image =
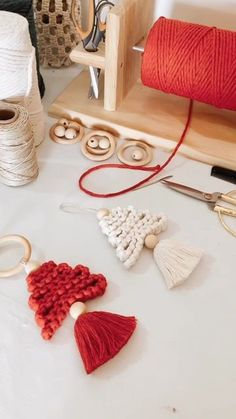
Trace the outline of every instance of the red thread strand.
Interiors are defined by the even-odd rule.
[[[185,126],[179,141],[169,157],[166,162],[161,165],[145,167],[143,166],[137,166],[135,167],[123,164],[104,164],[97,166],[91,168],[84,172],[79,179],[79,186],[82,191],[89,195],[93,197],[104,198],[108,198],[118,196],[129,192],[145,184],[146,183],[158,174],[169,164],[176,154],[179,148],[183,142],[189,126],[191,121],[192,113],[193,102],[190,100],[187,119]],[[147,172],[152,172],[152,174],[148,176],[144,179],[129,187],[116,192],[107,193],[105,194],[92,191],[86,188],[83,184],[84,179],[90,174],[99,170],[108,169],[112,168],[121,169],[135,170]]]

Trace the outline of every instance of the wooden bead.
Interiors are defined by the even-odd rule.
[[[142,160],[144,156],[143,157],[143,153],[141,149],[137,148],[137,150],[136,148],[132,154],[132,159],[136,161],[140,161]]]
[[[36,261],[28,261],[28,262],[24,264],[24,267],[25,271],[27,274],[28,275],[32,272],[36,270],[40,267],[40,263]]]
[[[65,134],[65,138],[69,140],[76,138],[77,134],[76,130],[73,128],[68,128],[67,130],[66,128]]]
[[[149,235],[147,235],[144,242],[146,248],[150,249],[154,249],[158,242],[159,241],[158,236],[151,234]]]
[[[72,128],[79,132],[80,131],[80,127],[81,127],[79,123],[75,121],[70,121],[68,125],[68,128]]]
[[[91,137],[88,141],[87,143],[89,147],[93,148],[97,148],[99,144],[98,139],[95,137]]]
[[[77,132],[74,128],[73,131],[73,135],[76,134],[76,135],[71,138],[66,138],[65,136],[65,132],[71,132],[71,130],[72,128],[65,129],[64,126],[59,126],[58,123],[55,123],[50,129],[49,134],[51,139],[55,142],[60,144],[71,145],[75,144],[81,140],[84,134],[84,130],[83,126],[80,126],[80,130],[78,131]],[[60,138],[58,135],[56,135],[57,130],[55,129],[60,128],[61,131],[60,130],[59,135],[60,133],[61,132],[62,135],[62,129],[64,133]]]
[[[98,210],[97,215],[98,220],[100,220],[106,216],[108,216],[110,213],[109,209],[106,208],[102,208]]]
[[[55,135],[60,138],[63,137],[64,137],[65,133],[65,128],[63,126],[59,125],[55,127],[54,132]]]
[[[108,138],[104,137],[105,138],[101,138],[99,141],[99,147],[104,150],[110,149],[109,148],[110,146],[110,142]]]
[[[69,124],[69,122],[66,118],[62,118],[58,120],[58,125],[64,126],[64,128],[68,128]]]
[[[80,302],[75,302],[77,303],[72,304],[70,308],[70,314],[72,318],[76,320],[80,315],[86,312],[86,307],[84,303]]]

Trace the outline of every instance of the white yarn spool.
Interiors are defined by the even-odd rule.
[[[39,91],[38,86],[35,55],[35,51],[32,46],[29,33],[27,20],[23,17],[15,13],[0,11],[0,99],[23,105],[28,109],[29,115],[33,130],[34,135],[35,145],[39,145],[43,141],[45,133],[44,118],[44,114]]]
[[[31,125],[29,121],[29,116],[27,110],[23,107],[16,105],[0,102],[0,181],[9,186],[20,186],[29,183],[37,177],[38,173],[38,167],[36,158],[35,145]]]

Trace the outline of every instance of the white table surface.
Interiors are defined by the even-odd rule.
[[[0,419],[145,419],[168,419],[174,417],[181,419],[236,419],[236,279],[235,275],[236,241],[221,226],[216,214],[211,212],[205,204],[176,193],[159,184],[109,200],[91,198],[81,192],[76,184],[80,174],[93,164],[81,155],[79,145],[65,146],[53,143],[48,136],[38,150],[40,173],[38,179],[27,186],[15,188],[0,185],[0,234],[22,234],[31,241],[33,249],[33,258],[42,261],[67,262],[73,266],[79,263],[87,265],[95,273],[101,272],[109,279],[108,290],[103,297],[88,303],[89,309],[109,311],[126,315],[135,315],[138,320],[137,330],[128,344],[115,358],[88,376],[85,372],[73,336],[73,321],[69,316],[50,342],[44,341],[34,320],[34,316],[27,304],[28,295],[24,273],[9,279],[0,279]],[[88,213],[67,214],[59,210],[59,204],[69,201],[74,202],[82,208],[89,207],[95,208],[133,205],[142,208],[148,208],[154,212],[164,211],[169,219],[169,229],[162,237],[173,237],[204,250],[204,258],[189,280],[180,287],[169,292],[149,250],[144,250],[139,261],[130,271],[126,271],[116,257],[115,252],[100,231],[94,214]],[[234,186],[210,176],[210,167],[178,155],[164,174],[173,174],[177,181],[210,191],[229,191]],[[46,85],[45,108],[79,70],[75,67],[70,69],[44,71]],[[93,176],[87,184],[105,190],[113,190],[142,177],[143,175],[111,171]],[[20,249],[10,247],[6,250],[1,247],[0,258],[1,267],[9,266],[20,257]],[[168,155],[157,149],[155,159],[157,163]],[[56,120],[47,117],[47,131]]]

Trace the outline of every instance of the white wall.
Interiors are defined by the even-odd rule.
[[[191,22],[199,23],[209,25],[217,26],[217,27],[236,30],[236,0],[154,0],[155,3],[154,8],[155,19],[160,16],[170,17]],[[145,5],[145,0],[143,0],[143,1]]]
[[[153,0],[154,15],[153,20],[155,20],[160,16],[170,17],[191,22],[199,23],[203,24],[216,26],[222,28],[236,30],[236,0]],[[81,0],[84,13],[89,0]],[[114,3],[118,3],[119,0],[113,0]],[[143,0],[143,7],[145,7],[145,0]]]

